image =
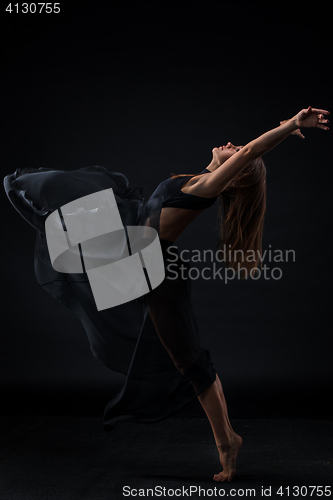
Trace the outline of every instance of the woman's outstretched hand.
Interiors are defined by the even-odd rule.
[[[329,111],[326,110],[313,108],[310,105],[308,108],[300,111],[296,116],[296,123],[299,127],[316,128],[320,128],[324,130],[330,130],[325,124],[329,122],[329,120],[325,118],[325,115],[330,115]]]
[[[300,129],[304,127],[309,128],[320,128],[324,130],[329,130],[329,128],[326,124],[330,121],[324,116],[330,114],[329,111],[321,109],[313,108],[310,105],[308,108],[300,111],[293,119],[295,123],[299,128],[295,130],[290,134],[296,135],[302,138],[305,138]],[[289,120],[280,121],[280,125],[284,123]]]

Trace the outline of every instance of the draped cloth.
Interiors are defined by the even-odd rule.
[[[163,203],[170,194],[167,190],[146,200],[143,195],[144,187],[132,188],[126,176],[119,172],[110,171],[102,166],[92,166],[70,171],[54,170],[46,168],[27,168],[19,169],[4,178],[4,187],[9,200],[22,217],[36,230],[34,269],[38,284],[55,299],[74,312],[81,322],[87,335],[93,355],[110,369],[126,376],[124,386],[109,400],[104,413],[104,430],[111,430],[117,422],[132,419],[145,423],[159,421],[175,413],[194,400],[215,381],[216,373],[208,350],[202,348],[197,322],[191,302],[191,281],[189,277],[190,263],[182,260],[175,245],[167,240],[160,240],[165,266],[165,278],[162,283],[150,292],[135,300],[98,312],[86,273],[66,274],[55,271],[51,264],[45,234],[45,220],[53,211],[78,198],[112,187],[122,222],[124,226],[148,225],[159,233],[159,221]]]

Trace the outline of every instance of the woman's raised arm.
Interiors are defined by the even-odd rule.
[[[320,128],[324,130],[329,130],[329,126],[325,125],[329,121],[324,116],[331,114],[327,110],[312,108],[310,107],[301,111],[291,119],[283,121],[280,126],[270,130],[247,144],[236,153],[229,158],[219,167],[209,175],[205,176],[202,180],[206,196],[213,197],[220,194],[234,177],[246,167],[250,162],[266,153],[276,146],[288,136],[296,132],[301,128]]]

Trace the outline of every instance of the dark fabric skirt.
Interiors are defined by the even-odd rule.
[[[45,234],[45,220],[48,215],[70,201],[112,187],[123,225],[149,225],[159,231],[159,219],[163,201],[163,195],[145,200],[142,193],[145,188],[131,188],[127,178],[121,172],[112,172],[99,165],[71,171],[26,168],[4,178],[4,185],[8,198],[16,209],[37,231],[34,260],[35,272],[38,284],[58,301],[75,313],[84,327],[94,356],[112,370],[127,375],[122,389],[111,398],[104,411],[104,428],[110,431],[118,421],[133,419],[143,422],[156,422],[174,414],[194,400],[216,380],[216,374],[209,351],[202,348],[197,322],[191,302],[191,280],[188,275],[190,267],[189,263],[182,260],[174,243],[166,240],[160,240],[165,265],[165,278],[161,284],[141,298],[98,312],[86,274],[66,274],[55,271],[51,264]]]

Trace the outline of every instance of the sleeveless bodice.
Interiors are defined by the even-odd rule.
[[[185,208],[193,210],[198,210],[207,208],[212,205],[213,205],[218,196],[211,198],[206,198],[182,192],[181,189],[182,185],[193,176],[189,175],[175,178],[169,178],[160,183],[149,199],[151,199],[156,196],[161,195],[163,196],[163,202],[162,207],[168,207]],[[199,175],[210,172],[207,167],[198,174]]]

